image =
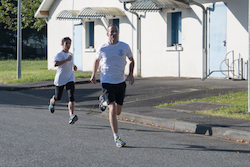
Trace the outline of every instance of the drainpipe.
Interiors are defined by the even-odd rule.
[[[137,76],[140,77],[141,77],[141,19],[138,13],[129,11],[126,6],[126,3],[129,3],[127,2],[123,2],[124,10],[125,10],[131,13],[136,15],[137,17]]]
[[[202,8],[203,12],[203,45],[202,62],[202,81],[204,81],[207,77],[207,11],[205,7],[201,4],[192,0],[189,0],[190,5],[191,4],[194,4]]]

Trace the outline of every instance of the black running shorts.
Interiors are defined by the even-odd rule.
[[[61,99],[63,92],[64,87],[66,86],[66,88],[68,95],[68,100],[72,102],[75,101],[74,96],[75,89],[75,85],[73,81],[71,82],[69,82],[65,85],[60,86],[56,86],[55,91],[55,100],[58,101]]]
[[[106,100],[108,105],[113,102],[115,102],[120,105],[123,105],[124,98],[125,96],[126,87],[126,83],[124,82],[117,84],[102,83],[102,86],[103,94]]]

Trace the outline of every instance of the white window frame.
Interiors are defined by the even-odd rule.
[[[167,16],[168,23],[167,26],[167,51],[181,51],[183,50],[182,45],[182,12],[180,11],[178,12],[168,13]]]

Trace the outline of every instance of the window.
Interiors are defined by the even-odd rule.
[[[115,24],[118,28],[119,31],[119,19],[110,19],[109,22],[109,24]]]
[[[94,22],[86,22],[86,48],[94,48]]]
[[[109,19],[109,24],[115,24],[118,28],[118,33],[119,31],[119,19],[111,19],[110,21]],[[118,35],[118,39],[119,41],[119,37]]]
[[[171,45],[173,46],[177,44],[182,44],[182,39],[181,24],[181,12],[175,12],[177,13],[172,13],[171,16]]]
[[[119,19],[112,19],[112,23],[117,25],[119,31]]]

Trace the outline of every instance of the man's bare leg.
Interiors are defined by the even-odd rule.
[[[118,128],[117,119],[116,115],[117,115],[116,107],[116,103],[114,102],[113,102],[108,105],[109,109],[109,120],[112,132],[114,133],[112,134],[118,133]]]

